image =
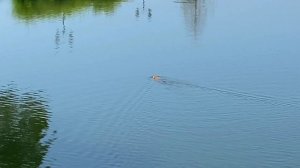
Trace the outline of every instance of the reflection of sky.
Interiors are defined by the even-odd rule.
[[[180,71],[172,69],[173,63],[164,59],[172,56],[172,60],[176,62],[178,69],[183,69],[188,61],[181,55],[186,55],[196,61],[190,64],[194,70],[201,69],[200,74],[205,75],[207,71],[212,71],[215,75],[209,75],[205,77],[212,80],[228,76],[242,76],[238,74],[248,72],[246,67],[251,68],[243,84],[247,85],[248,78],[254,81],[265,81],[261,75],[254,75],[261,69],[265,76],[272,78],[271,72],[266,67],[273,67],[271,71],[280,71],[274,67],[285,66],[285,70],[293,74],[297,73],[296,69],[298,49],[297,45],[299,25],[297,21],[298,16],[296,8],[291,2],[287,3],[276,2],[271,6],[266,2],[259,2],[259,8],[256,2],[249,3],[241,2],[216,2],[214,16],[207,16],[205,29],[199,41],[189,41],[186,31],[186,25],[182,14],[182,10],[177,3],[152,1],[147,2],[147,8],[151,8],[153,13],[152,21],[142,20],[136,21],[134,14],[136,7],[141,5],[141,2],[133,3],[126,3],[122,6],[112,16],[99,15],[95,16],[91,11],[66,19],[66,27],[74,32],[75,45],[71,54],[67,46],[57,55],[55,49],[55,36],[57,29],[62,29],[61,20],[43,21],[29,25],[17,22],[10,15],[8,1],[2,1],[0,18],[3,26],[0,31],[2,37],[0,41],[1,47],[0,51],[2,59],[6,60],[6,64],[1,65],[1,72],[7,74],[3,78],[9,79],[15,76],[23,76],[24,81],[34,74],[38,75],[42,73],[59,77],[58,72],[92,63],[91,59],[101,64],[112,57],[122,59],[128,55],[137,58],[143,58],[142,62],[156,69],[173,74]],[[272,79],[278,82],[291,81],[288,83],[297,83],[296,79],[281,75],[282,79]],[[240,72],[231,67],[234,65],[241,66],[242,62],[244,67]],[[213,66],[208,67],[206,63],[215,63],[217,67]],[[72,62],[67,61],[69,57],[78,61]],[[200,57],[205,57],[206,61],[200,61]],[[154,63],[150,57],[158,59]],[[180,74],[186,72],[189,70],[181,70]],[[261,68],[253,69],[254,65]],[[237,7],[243,5],[243,10]],[[151,69],[145,71],[151,74]],[[216,62],[219,58],[222,62]],[[73,66],[65,66],[66,63]],[[222,68],[227,66],[226,71]],[[159,7],[164,4],[164,8]],[[277,12],[283,10],[287,12]],[[51,67],[55,65],[55,70]]]

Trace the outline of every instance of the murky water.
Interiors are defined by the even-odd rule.
[[[300,167],[300,56],[300,21],[300,1],[244,1],[232,0],[228,1],[212,0],[132,0],[128,1],[116,0],[0,0],[0,167],[129,167],[238,167]],[[150,78],[153,74],[162,75],[157,81]]]

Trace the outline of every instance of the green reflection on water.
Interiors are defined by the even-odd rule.
[[[13,11],[15,16],[20,19],[29,21],[38,19],[51,18],[61,17],[62,14],[71,15],[89,8],[93,9],[96,13],[101,12],[108,14],[113,13],[116,8],[123,0],[13,0]]]
[[[42,163],[44,156],[47,154],[48,150],[54,139],[52,138],[45,140],[46,133],[49,127],[49,115],[47,101],[41,96],[41,92],[30,92],[22,93],[13,86],[12,85],[0,89],[0,168],[10,167],[15,168],[23,167],[27,168],[39,167]]]

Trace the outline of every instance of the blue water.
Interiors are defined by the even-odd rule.
[[[189,167],[227,167],[236,168],[269,167],[300,167],[300,67],[300,32],[300,1],[258,1],[182,0],[174,1],[170,0],[96,1],[67,0],[60,2],[26,0],[24,4],[17,0],[0,0],[0,128],[1,132],[0,149],[0,167],[150,167]],[[30,124],[31,118],[25,120],[29,127],[11,123],[21,123],[23,116],[32,116],[41,127],[31,129]],[[36,157],[30,157],[32,143],[40,146],[35,148]],[[153,74],[161,75],[160,80],[151,80]],[[26,135],[21,131],[24,126]]]

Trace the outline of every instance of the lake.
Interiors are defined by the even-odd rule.
[[[173,168],[193,168],[219,167],[242,168],[265,167],[275,168],[290,167],[300,167],[300,19],[300,1],[264,0],[243,1],[233,0],[225,1],[215,0],[61,0],[0,0],[0,168],[71,167]],[[160,75],[152,80],[151,75]]]

